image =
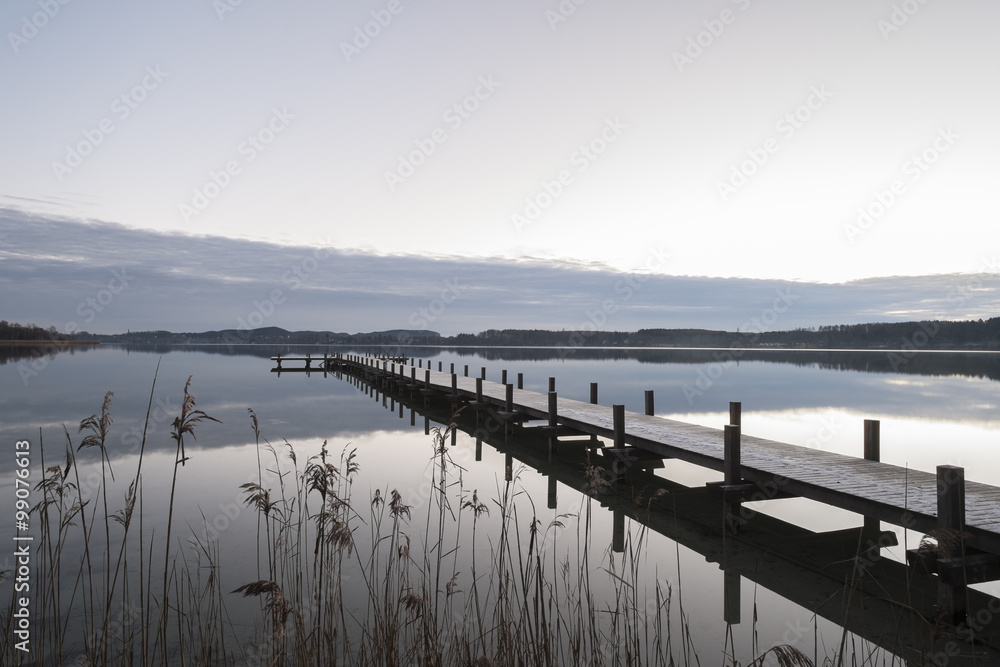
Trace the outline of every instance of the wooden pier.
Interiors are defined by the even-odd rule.
[[[348,355],[322,358],[320,370],[346,372],[364,379],[376,387],[407,392],[428,401],[435,396],[450,399],[453,406],[467,405],[478,413],[491,412],[508,430],[526,422],[540,421],[553,452],[562,439],[573,436],[608,439],[613,446],[602,450],[618,471],[671,457],[724,473],[723,483],[711,485],[724,501],[727,529],[737,533],[748,519],[743,502],[791,497],[806,498],[863,515],[870,527],[881,521],[936,537],[938,546],[934,552],[911,550],[907,557],[913,564],[939,575],[939,603],[956,622],[966,615],[967,585],[1000,579],[1000,487],[966,481],[962,467],[938,466],[936,474],[880,463],[878,421],[865,421],[863,456],[854,457],[743,435],[739,403],[731,404],[730,423],[715,429],[654,416],[652,392],[646,392],[645,413],[627,412],[622,405],[604,406],[597,404],[597,384],[591,384],[591,403],[558,397],[552,377],[547,394],[523,390],[523,376],[519,373],[516,386],[503,374],[501,383],[487,381],[484,367],[478,377],[469,377],[467,364],[459,374],[451,363],[446,372],[439,361],[436,370],[422,360],[410,360],[409,364],[371,357]]]

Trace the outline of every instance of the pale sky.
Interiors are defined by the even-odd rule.
[[[528,2],[383,0],[347,3],[186,0],[163,3],[9,0],[0,7],[0,87],[7,95],[0,111],[0,207],[49,217],[115,223],[137,230],[218,236],[302,247],[318,245],[373,254],[554,260],[627,272],[648,268],[667,275],[837,283],[868,278],[976,273],[1000,246],[997,190],[1000,104],[1000,4],[989,0],[796,2],[777,0]],[[671,259],[649,268],[650,248],[665,248]]]

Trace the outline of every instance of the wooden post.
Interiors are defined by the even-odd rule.
[[[864,459],[876,462],[880,461],[880,421],[866,419],[864,422]],[[877,535],[881,528],[879,518],[864,516],[863,533],[873,533]]]
[[[486,372],[486,367],[481,367],[481,378],[482,380],[486,380],[487,370]]]
[[[724,487],[736,485],[742,481],[741,466],[740,439],[741,426],[732,424],[725,426],[724,439]],[[728,528],[734,533],[738,533],[739,525],[741,504],[739,500],[725,502],[725,522]]]
[[[649,416],[653,416],[655,414],[654,407],[654,394],[653,390],[645,390],[645,415]]]
[[[418,360],[418,367],[422,369],[423,367],[423,360],[421,359],[422,360]]]
[[[548,393],[548,425],[550,429],[549,438],[549,451],[550,455],[556,451],[557,447],[557,436],[555,430],[558,424],[557,405],[557,392],[550,390]]]
[[[613,414],[613,448],[623,450],[625,447],[624,437],[625,433],[625,408],[624,404],[615,404],[612,406]],[[612,471],[616,481],[627,473],[630,463],[623,458],[617,459],[612,463]]]
[[[464,377],[468,377],[468,364],[467,364],[465,365],[464,366]]]
[[[476,378],[476,397],[475,402],[476,422],[478,427],[480,421],[480,417],[484,406],[483,403],[483,393],[482,385],[483,381],[482,378]]]
[[[457,387],[457,374],[453,373],[451,375],[451,389],[453,401],[457,401],[458,394]]]
[[[513,412],[514,408],[513,401],[513,392],[514,388],[512,384],[505,384],[505,410],[508,412]]]
[[[733,568],[726,568],[724,572],[724,622],[735,625],[741,623],[741,593],[740,589],[741,581],[741,577],[738,571]]]
[[[741,426],[741,402],[730,402],[730,419],[729,424],[737,426]]]
[[[501,378],[501,384],[507,385],[507,370],[503,368]]]
[[[451,362],[450,365],[450,373],[453,374],[455,373],[455,369],[454,371],[455,366],[453,362]]]
[[[864,422],[864,459],[871,461],[880,461],[880,421],[866,419]]]
[[[524,373],[520,372],[517,375],[517,387],[519,390],[523,390],[523,374]]]
[[[439,361],[438,364],[438,372],[442,372],[443,368],[443,362]]]
[[[740,435],[741,427],[737,425],[725,425],[724,458],[724,483],[727,485],[733,485],[738,484],[742,481],[741,468],[740,443]]]
[[[965,526],[965,483],[964,468],[950,465],[937,466],[937,510],[938,530],[942,534],[938,539],[939,558],[964,558],[965,554],[963,533]],[[967,612],[967,588],[965,584],[946,584],[939,581],[938,588],[938,601],[942,611],[947,614],[952,622],[957,625],[965,620]]]
[[[548,391],[551,392],[555,391],[555,377],[549,377],[548,382]]]
[[[625,430],[625,408],[624,404],[613,404],[613,446],[616,448],[625,448],[624,438]]]
[[[590,403],[595,405],[598,404],[598,382],[590,382]],[[589,447],[593,448],[597,446],[598,438],[596,434],[591,434]]]

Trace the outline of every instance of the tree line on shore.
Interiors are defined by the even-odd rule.
[[[449,336],[426,330],[394,330],[352,334],[327,331],[290,331],[277,327],[253,329],[232,329],[194,333],[178,333],[167,331],[147,331],[108,335],[79,332],[75,339],[122,344],[284,344],[492,346],[601,347],[718,347],[842,349],[1000,349],[1000,316],[986,320],[956,321],[921,321],[822,326],[780,331],[726,331],[686,328],[681,329],[653,328],[631,332],[623,331],[517,329],[490,329],[476,333],[465,333]],[[3,322],[0,326],[0,340],[53,339],[72,339],[55,332],[54,327],[46,330],[30,325],[25,326]]]
[[[25,324],[13,323],[3,320],[0,323],[0,341],[15,341],[19,342],[30,341],[66,341],[75,339],[74,335],[66,334],[60,334],[53,325],[47,329],[31,324]]]

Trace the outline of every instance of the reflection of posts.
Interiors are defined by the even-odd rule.
[[[549,473],[547,480],[548,482],[547,507],[553,510],[557,508],[557,480],[554,474]]]
[[[741,593],[740,589],[741,581],[741,577],[737,569],[733,567],[724,570],[724,622],[734,625],[741,623]]]
[[[623,511],[616,509],[613,512],[613,532],[612,551],[616,553],[624,553],[624,535],[625,517]]]

